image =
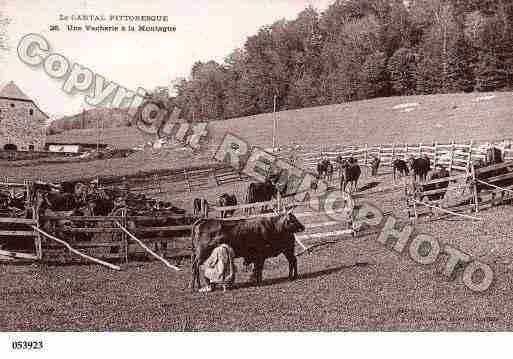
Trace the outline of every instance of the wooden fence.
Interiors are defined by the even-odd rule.
[[[29,203],[27,203],[28,212],[23,213],[31,218],[18,218],[12,216],[11,209],[0,210],[0,243],[7,243],[12,244],[15,250],[0,249],[0,258],[4,260],[37,260],[42,258],[41,238],[39,233],[33,230],[32,226],[38,227],[39,220],[33,206]],[[5,180],[0,183],[0,190],[7,191],[12,195],[18,192],[22,194],[28,201],[31,197],[30,190],[30,186],[28,180],[23,183],[10,183]]]
[[[103,217],[99,216],[77,216],[55,215],[31,219],[4,217],[0,216],[0,238],[18,238],[26,243],[29,237],[33,243],[31,251],[20,251],[0,250],[0,259],[17,261],[72,262],[93,262],[104,265],[112,269],[121,269],[108,261],[128,262],[130,258],[142,256],[147,257],[156,257],[172,268],[179,269],[169,264],[165,258],[182,258],[190,255],[190,243],[191,224],[162,226],[143,226],[138,223],[160,219],[169,219],[184,220],[183,216],[174,215],[161,217],[147,216],[129,216],[123,210],[120,215]],[[305,224],[306,232],[295,237],[303,252],[309,249],[308,241],[317,241],[321,238],[333,237],[343,235],[355,235],[350,221],[345,225],[333,220],[326,220]],[[237,219],[267,216],[276,216],[275,212],[260,214],[262,207],[272,208],[277,212],[282,211],[287,204],[287,199],[279,198],[273,201],[224,207],[212,206],[210,216],[219,217],[219,213],[229,210],[237,210],[236,215],[228,219]],[[297,218],[319,218],[324,215],[315,212],[296,213]],[[3,224],[10,226],[19,226],[14,229],[1,228]],[[298,205],[290,197],[288,203]],[[28,227],[20,229],[19,225]],[[7,184],[16,186],[21,184]],[[196,220],[191,218],[190,223]],[[64,220],[68,225],[63,225]],[[40,227],[44,222],[44,228]],[[154,252],[160,253],[161,257]]]
[[[190,255],[190,225],[148,226],[138,226],[134,228],[128,224],[143,221],[151,221],[157,219],[186,219],[182,216],[167,216],[163,217],[145,216],[128,216],[123,213],[121,216],[93,217],[80,216],[76,217],[58,216],[41,217],[42,221],[58,222],[64,220],[73,222],[73,226],[69,226],[64,228],[56,226],[52,234],[68,242],[75,248],[83,251],[96,258],[111,259],[128,262],[130,257],[148,257],[148,251],[138,244],[131,241],[124,229],[128,230],[131,235],[137,238],[147,246],[161,253],[163,257],[178,258]],[[82,259],[66,250],[64,246],[43,238],[43,260],[66,262]]]
[[[480,168],[475,169],[472,164],[469,172],[454,176],[428,181],[419,185],[417,191],[409,191],[406,201],[410,218],[418,218],[417,206],[423,206],[429,208],[431,213],[434,210],[453,215],[475,220],[481,220],[477,217],[463,214],[461,212],[473,212],[478,213],[480,208],[489,205],[493,206],[513,197],[513,161],[507,161],[507,162],[495,164]],[[491,198],[484,201],[480,201],[477,186],[479,184],[483,187],[488,187]],[[447,205],[447,198],[445,194],[452,191],[460,192],[460,196],[453,205]],[[429,196],[439,195],[444,194],[443,198],[435,200],[429,200]],[[438,189],[436,185],[447,181],[447,187]],[[499,186],[505,180],[510,180],[511,184]],[[449,185],[454,182],[459,184],[454,188]],[[484,179],[482,175],[487,173],[492,174]],[[497,194],[501,195],[499,199],[495,199]],[[496,171],[500,171],[500,174],[496,174]]]
[[[373,157],[380,158],[380,165],[390,166],[395,158],[407,159],[411,156],[418,157],[427,155],[435,165],[442,164],[446,166],[450,171],[454,170],[467,171],[473,160],[486,158],[486,151],[471,142],[467,144],[445,143],[423,144],[388,144],[370,147],[366,145],[360,148],[352,147],[337,151],[319,151],[306,153],[301,156],[302,164],[305,169],[315,170],[316,165],[324,156],[333,161],[339,155],[343,158],[355,157],[360,164],[369,165]],[[504,150],[505,160],[513,159],[513,149]]]
[[[410,156],[417,156],[427,155],[431,160],[433,164],[443,164],[450,171],[468,171],[473,160],[486,158],[486,150],[471,141],[467,143],[463,143],[403,144],[386,144],[375,146],[364,145],[360,147],[352,146],[347,147],[333,146],[333,149],[323,148],[308,152],[303,150],[294,152],[290,150],[272,154],[277,158],[284,160],[302,169],[315,173],[317,164],[322,158],[326,157],[332,161],[339,155],[343,158],[355,157],[361,165],[369,166],[373,157],[379,157],[382,166],[390,166],[394,158],[401,158],[406,159]],[[192,192],[250,180],[248,176],[229,166],[213,164],[202,168],[174,170],[169,172],[136,177],[128,180],[130,188],[134,191],[156,194],[169,193]],[[503,150],[505,160],[513,160],[513,148]],[[110,185],[120,185],[120,179],[107,182]]]

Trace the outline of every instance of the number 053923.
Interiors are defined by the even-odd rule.
[[[43,341],[13,341],[12,344],[12,349],[15,350],[38,350],[43,349]]]

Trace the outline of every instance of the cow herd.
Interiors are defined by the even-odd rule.
[[[426,155],[418,158],[411,157],[406,161],[402,159],[396,158],[392,161],[393,178],[395,182],[399,176],[403,177],[409,175],[412,171],[414,182],[426,181],[427,175],[431,168],[430,158]],[[358,183],[361,173],[361,169],[356,158],[352,157],[344,158],[339,154],[334,160],[335,164],[339,171],[340,177],[340,189],[343,191],[349,190],[350,192],[358,190]],[[317,165],[317,178],[331,182],[335,166],[330,161],[327,157],[323,157]],[[369,162],[371,170],[371,176],[377,176],[381,160],[378,156],[373,156]]]
[[[176,219],[184,217],[186,211],[167,202],[151,198],[143,194],[132,193],[124,187],[108,188],[100,188],[95,180],[89,183],[79,182],[74,183],[64,182],[57,184],[36,182],[29,185],[28,190],[18,191],[0,191],[0,216],[6,217],[33,218],[34,211],[40,220],[40,228],[68,242],[81,241],[91,241],[93,233],[76,233],[71,230],[75,227],[81,227],[100,226],[102,223],[73,220],[70,217],[119,216],[122,210],[128,216],[145,216],[153,219],[140,222],[129,221],[127,225],[131,228],[146,226],[165,226],[189,224]]]

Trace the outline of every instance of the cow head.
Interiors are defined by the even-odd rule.
[[[286,213],[281,216],[279,221],[278,230],[281,232],[294,233],[303,232],[305,229],[304,225],[300,222],[292,212],[293,209],[289,209]]]

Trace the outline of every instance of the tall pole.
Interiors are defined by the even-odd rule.
[[[97,143],[96,150],[98,154],[99,152],[99,139],[100,135],[99,126],[99,117],[97,117]]]
[[[275,93],[273,100],[273,140],[272,142],[273,152],[276,147],[277,143],[277,127],[276,108],[277,96]]]

